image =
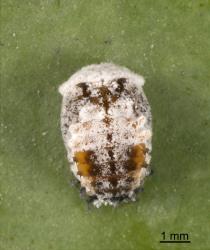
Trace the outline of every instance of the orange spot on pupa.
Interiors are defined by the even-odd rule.
[[[88,151],[79,151],[81,152],[76,152],[74,156],[74,158],[77,164],[78,170],[78,174],[82,176],[90,176],[90,172],[92,165],[91,167],[90,156],[90,152]]]
[[[145,162],[145,158],[146,150],[145,144],[138,144],[134,146],[133,147],[131,153],[131,158],[137,169],[141,168],[141,166],[142,168]]]

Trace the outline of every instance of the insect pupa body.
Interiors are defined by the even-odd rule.
[[[144,80],[142,76],[138,75],[123,67],[108,63],[92,65],[83,68],[77,72],[66,82],[58,88],[63,97],[61,116],[61,126],[62,134],[72,172],[79,181],[83,189],[85,189],[87,196],[94,197],[93,204],[98,207],[104,204],[116,205],[120,200],[135,200],[135,191],[142,186],[145,178],[150,172],[150,165],[152,145],[151,143],[152,135],[152,123],[150,107],[143,90]]]

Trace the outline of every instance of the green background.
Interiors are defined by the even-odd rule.
[[[40,1],[16,0],[3,0],[1,4],[1,152],[0,165],[0,249],[5,250],[131,250],[181,249],[206,250],[210,245],[210,130],[210,56],[209,52],[210,44],[210,2],[203,0],[198,1],[178,0],[111,0],[107,1],[93,0],[46,0]],[[145,191],[139,195],[139,199],[137,203],[123,204],[116,208],[108,207],[87,209],[85,201],[80,199],[78,189],[70,186],[69,182],[72,178],[69,168],[59,126],[61,98],[56,88],[83,65],[109,61],[129,67],[146,78],[145,91],[152,108],[154,133],[152,163],[155,174],[147,179]],[[189,233],[191,244],[159,244],[163,230],[167,233]]]

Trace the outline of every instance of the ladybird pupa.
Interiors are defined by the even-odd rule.
[[[93,203],[97,208],[103,204],[115,205],[120,201],[135,200],[136,191],[142,186],[145,178],[150,172],[150,165],[152,145],[151,143],[152,135],[152,118],[149,104],[143,90],[144,81],[143,77],[130,71],[129,69],[109,63],[103,63],[96,65],[90,65],[83,68],[74,74],[64,83],[59,87],[59,91],[63,97],[61,115],[61,130],[71,170],[80,183],[82,189],[85,190],[87,196],[92,197]]]

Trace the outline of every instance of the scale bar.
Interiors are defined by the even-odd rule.
[[[179,241],[181,240],[177,241],[172,241],[168,240],[170,241],[162,240],[164,241],[160,241],[160,243],[191,243],[191,241]]]

